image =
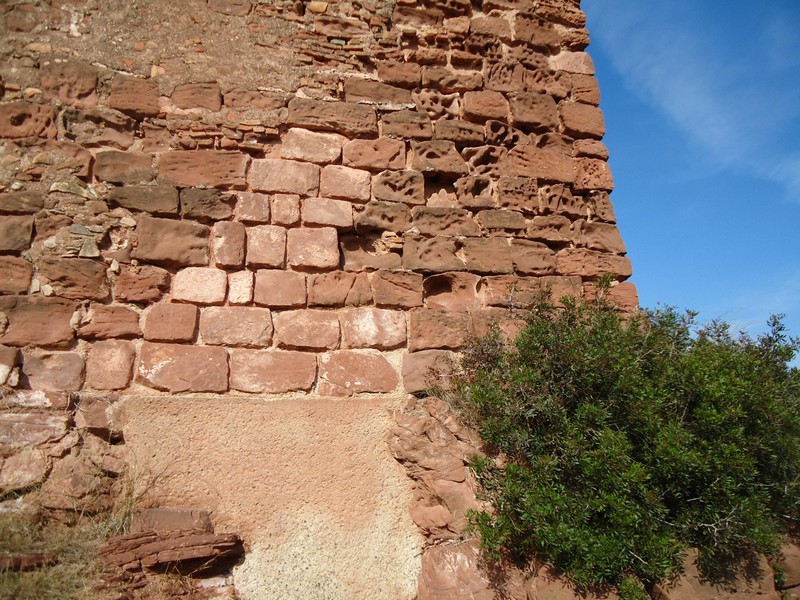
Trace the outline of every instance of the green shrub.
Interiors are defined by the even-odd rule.
[[[732,335],[724,322],[697,327],[694,314],[665,309],[622,315],[605,303],[568,302],[559,310],[543,302],[530,313],[527,325],[510,347],[495,332],[466,352],[450,394],[453,401],[484,439],[489,455],[472,459],[472,466],[481,490],[494,509],[470,515],[489,556],[527,562],[534,558],[554,564],[580,587],[613,585],[627,598],[639,598],[643,585],[668,579],[679,571],[684,551],[692,546],[700,551],[700,567],[712,578],[723,578],[756,554],[774,552],[781,535],[797,526],[800,509],[800,372],[788,366],[798,348],[798,340],[786,338],[780,318],[771,319],[770,332],[756,339]]]

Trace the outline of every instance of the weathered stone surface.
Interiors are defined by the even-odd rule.
[[[15,139],[33,137],[39,137],[50,138],[55,137],[56,132],[55,123],[55,113],[51,107],[27,102],[13,102],[0,105],[0,137]]]
[[[316,130],[337,132],[347,136],[362,137],[377,137],[378,131],[376,111],[371,107],[352,103],[334,102],[327,102],[307,99],[293,98],[289,103],[288,121],[290,125]]]
[[[526,237],[535,240],[556,244],[564,245],[570,242],[572,238],[571,229],[571,222],[567,217],[556,215],[551,215],[547,216],[538,216],[533,218],[530,222],[530,226],[526,231]]]
[[[507,239],[501,238],[469,238],[464,240],[461,252],[467,271],[479,273],[513,273],[513,264],[511,248]]]
[[[0,413],[0,443],[15,448],[29,446],[36,446],[61,439],[67,433],[70,417],[65,414],[57,415],[42,413],[14,412]]]
[[[365,101],[375,103],[400,104],[409,104],[412,102],[411,93],[409,90],[372,80],[352,77],[345,81],[344,85],[345,101],[355,103]]]
[[[336,163],[341,155],[343,145],[348,141],[346,137],[333,133],[321,133],[299,128],[290,128],[285,136],[281,149],[281,158],[323,164]]]
[[[557,150],[541,148],[528,144],[528,145],[517,146],[510,151],[505,159],[500,163],[500,169],[504,171],[511,176],[536,178],[547,181],[567,183],[574,183],[576,179],[576,170],[572,158]]]
[[[508,119],[509,115],[509,104],[505,97],[500,92],[492,91],[473,91],[464,93],[463,102],[463,110],[465,118],[483,122],[489,119],[498,119],[504,121]]]
[[[172,300],[202,304],[222,304],[225,300],[227,289],[227,274],[221,269],[201,267],[188,267],[177,272],[172,279]]]
[[[479,276],[471,273],[445,273],[427,277],[423,282],[424,302],[427,308],[444,310],[450,312],[464,312],[478,309],[482,305],[478,293]]]
[[[316,274],[308,276],[308,306],[359,306],[371,303],[372,299],[372,294],[368,277],[365,273],[352,273],[341,271],[333,271],[328,273]]]
[[[313,309],[309,310],[299,310],[277,313],[274,317],[275,334],[277,345],[282,348],[310,350],[328,350],[339,347],[340,331],[339,320],[334,312]]]
[[[181,191],[180,196],[181,214],[184,219],[192,219],[207,222],[211,222],[228,219],[233,215],[233,205],[235,201],[235,196],[228,194],[224,194],[214,189],[206,189],[188,188]]]
[[[584,75],[594,75],[595,71],[593,62],[590,56],[585,52],[580,52],[562,51],[562,52],[550,58],[551,67],[555,70],[566,71],[566,72]]]
[[[112,183],[130,185],[144,184],[153,180],[155,175],[152,165],[153,159],[152,155],[112,150],[98,152],[95,157],[94,172],[96,177],[101,180]]]
[[[343,200],[338,200],[323,198],[306,198],[302,204],[302,220],[305,225],[334,226],[334,227],[347,229],[353,227],[353,211],[351,203]]]
[[[418,600],[445,600],[451,598],[468,598],[472,600],[494,600],[495,590],[489,578],[479,567],[481,563],[480,550],[476,541],[472,541],[454,545],[440,545],[427,548],[422,557],[422,570],[420,574]]]
[[[79,455],[68,455],[55,463],[49,477],[41,487],[39,498],[43,507],[50,510],[67,511],[89,515],[112,508],[113,500],[111,493],[111,480],[99,467],[94,464],[86,452]]]
[[[53,289],[55,295],[71,299],[82,299],[105,300],[109,295],[109,288],[106,273],[106,267],[103,263],[90,259],[75,258],[63,259],[51,257],[45,257],[38,262],[39,274],[49,282]]]
[[[50,462],[47,456],[42,450],[34,448],[25,448],[21,451],[3,460],[0,470],[0,489],[4,493],[23,490],[42,482],[45,478],[50,468]]]
[[[223,221],[214,223],[211,233],[211,238],[214,257],[214,263],[217,267],[224,268],[241,268],[245,262],[246,234],[246,228],[242,223],[233,221]]]
[[[433,141],[411,142],[412,152],[411,167],[416,170],[428,173],[446,176],[461,176],[469,173],[469,168],[458,152],[452,141]]]
[[[40,193],[29,191],[22,191],[20,192],[13,192],[0,194],[0,213],[13,214],[33,214],[44,208],[45,199],[44,195]]]
[[[200,319],[200,334],[205,344],[214,345],[256,347],[269,347],[272,338],[273,330],[271,312],[265,308],[237,307],[209,307],[202,311]]]
[[[398,86],[411,88],[416,87],[420,80],[421,68],[418,64],[412,62],[380,61],[377,66],[377,73],[380,80],[387,83]]]
[[[293,194],[275,194],[271,199],[270,204],[270,208],[272,215],[272,223],[276,225],[291,226],[300,223],[300,206],[299,195]]]
[[[73,60],[63,61],[55,60],[44,63],[40,68],[41,86],[46,98],[54,98],[62,103],[84,108],[92,107],[97,104],[98,100],[96,92],[97,78],[98,73],[96,68],[81,61]]]
[[[371,282],[375,304],[381,307],[412,308],[422,306],[423,284],[423,278],[421,274],[404,271],[380,270],[372,274]]]
[[[204,265],[209,263],[208,242],[209,231],[207,227],[197,223],[177,221],[166,219],[144,216],[140,216],[137,221],[137,244],[132,253],[134,258],[148,262],[170,266],[181,266]]]
[[[382,131],[384,136],[400,138],[405,138],[425,140],[431,138],[433,131],[430,118],[426,113],[410,110],[406,110],[389,113],[382,116]]]
[[[19,353],[19,349],[4,346],[0,346],[0,385],[6,384],[12,372],[15,368],[17,364]]]
[[[413,394],[426,391],[442,381],[452,369],[456,356],[453,352],[445,350],[425,350],[406,354],[403,359],[402,374],[404,389],[407,393]]]
[[[286,228],[268,225],[260,225],[247,228],[247,246],[246,261],[248,266],[281,268],[285,265],[286,253]]]
[[[120,340],[105,340],[93,344],[89,352],[86,365],[86,386],[92,389],[103,390],[118,390],[127,388],[131,380],[136,349],[132,342]]]
[[[555,274],[556,267],[555,258],[555,252],[546,245],[538,242],[525,240],[513,240],[511,246],[514,266],[514,270],[518,273],[524,275],[551,275]]]
[[[169,287],[170,276],[168,271],[154,266],[143,265],[141,266],[124,268],[117,278],[114,288],[114,298],[121,302],[148,302],[157,301]]]
[[[404,241],[402,263],[405,269],[418,271],[439,272],[464,270],[465,266],[458,254],[454,238],[437,236],[429,238],[408,235]]]
[[[441,120],[436,123],[434,135],[434,140],[442,140],[451,141],[460,147],[467,146],[478,146],[483,144],[485,140],[484,127],[480,125],[466,121],[458,120]]]
[[[259,159],[253,161],[250,178],[252,189],[258,191],[298,194],[302,196],[315,196],[320,188],[320,167],[310,163],[277,159]]]
[[[382,269],[395,269],[401,267],[401,255],[395,251],[402,247],[402,240],[390,232],[385,232],[381,236],[362,233],[357,236],[342,236],[340,246],[343,257],[343,270],[348,271],[356,271]]]
[[[153,215],[176,215],[178,211],[178,190],[171,186],[134,186],[127,185],[120,187],[112,187],[108,193],[108,199],[112,205],[120,206],[133,211],[147,212]]]
[[[238,201],[236,213],[239,221],[250,223],[270,223],[271,204],[269,195],[260,193],[241,192],[237,194]]]
[[[158,85],[155,81],[139,79],[122,75],[116,75],[112,81],[111,86],[111,91],[108,102],[110,107],[139,119],[146,117],[159,115],[158,94]]]
[[[33,272],[33,266],[27,260],[20,258],[8,256],[0,256],[0,294],[23,294],[27,292],[31,283]]]
[[[406,205],[396,202],[371,201],[364,206],[364,210],[358,213],[355,218],[355,226],[357,231],[364,231],[373,230],[399,232],[401,233],[411,228],[411,212]]]
[[[603,251],[618,254],[623,254],[627,251],[624,242],[616,225],[606,223],[592,222],[583,224],[581,233],[586,245],[589,249]]]
[[[347,309],[341,313],[340,319],[342,331],[342,348],[373,348],[385,350],[405,346],[407,337],[405,312],[368,307]]]
[[[198,530],[209,533],[213,532],[213,525],[210,514],[204,510],[180,508],[162,507],[137,510],[131,517],[130,526],[130,533],[157,532],[166,532],[186,530]]]
[[[472,312],[473,331],[479,339],[486,336],[496,329],[506,341],[513,342],[526,324],[523,312],[497,307],[489,307]]]
[[[385,171],[372,178],[372,191],[376,200],[381,200],[391,202],[400,202],[411,205],[420,205],[425,203],[424,184],[424,177],[421,172],[410,170],[404,171]]]
[[[33,227],[34,221],[33,217],[27,216],[4,216],[0,218],[0,252],[22,252],[30,247],[33,234]]]
[[[78,352],[32,352],[23,354],[22,371],[32,389],[37,389],[47,391],[76,391],[80,389],[83,383],[84,375],[84,359]]]
[[[399,378],[395,370],[383,354],[374,350],[342,350],[321,355],[319,362],[319,393],[324,395],[347,396],[359,393],[372,392],[388,393],[394,390],[399,382]]]
[[[158,303],[152,306],[146,315],[144,329],[144,338],[149,341],[170,342],[192,341],[196,336],[199,312],[195,305],[189,304]]]
[[[24,346],[28,345],[64,347],[73,339],[74,332],[70,324],[76,305],[70,301],[56,298],[17,296],[0,297],[0,313],[4,314],[8,322],[0,338],[0,344],[12,346]]]
[[[288,230],[286,255],[288,264],[294,267],[322,269],[333,269],[338,267],[340,259],[337,230],[329,226],[320,228],[301,228]]]
[[[320,188],[320,194],[325,197],[340,198],[361,202],[369,201],[370,197],[370,191],[371,177],[369,171],[354,169],[349,167],[334,165],[328,165],[322,169]]]
[[[415,207],[412,211],[414,227],[423,235],[432,236],[438,235],[449,236],[475,236],[480,234],[479,228],[468,211],[462,209],[435,207]]]
[[[147,386],[171,392],[225,392],[228,388],[228,355],[224,348],[212,347],[186,346],[145,342],[141,346],[137,375],[137,381]]]
[[[556,104],[552,97],[547,94],[524,92],[516,92],[509,95],[512,119],[513,123],[518,126],[530,128],[537,131],[541,130],[545,131],[555,128],[558,123],[558,116]]]
[[[345,144],[342,149],[343,157],[343,164],[350,167],[380,171],[387,169],[403,169],[406,165],[406,151],[404,142],[386,137],[373,140],[353,140]]]
[[[139,314],[129,308],[122,306],[113,306],[93,303],[90,307],[88,312],[83,316],[77,329],[79,337],[89,339],[100,339],[138,337],[142,333],[139,324]]]
[[[575,101],[593,105],[595,106],[599,105],[601,99],[599,85],[597,80],[593,75],[577,74],[572,74],[571,78],[572,84],[572,96]]]
[[[562,250],[556,254],[556,268],[558,273],[564,275],[579,275],[587,278],[594,279],[606,273],[611,274],[621,280],[631,277],[632,271],[630,258],[584,249],[576,248]]]
[[[457,349],[465,344],[471,332],[471,323],[470,316],[465,313],[450,313],[443,310],[421,309],[415,309],[410,312],[409,333],[409,351],[413,351],[436,348]]]
[[[203,108],[216,112],[220,110],[222,105],[222,98],[219,86],[216,82],[206,82],[202,83],[188,83],[178,85],[174,90],[171,97],[173,104],[177,107],[183,109],[190,109]]]
[[[607,162],[602,160],[586,158],[580,158],[576,160],[576,175],[574,187],[575,192],[583,192],[597,190],[608,191],[612,191],[614,187],[613,177]]]
[[[517,309],[530,309],[545,295],[549,293],[550,301],[557,307],[563,306],[561,299],[565,296],[576,298],[580,297],[582,293],[582,284],[581,277],[575,276],[566,277],[552,276],[530,277],[496,276],[483,277],[481,284],[485,305]]]
[[[436,89],[446,94],[462,92],[478,89],[483,85],[483,77],[480,71],[454,70],[444,66],[424,66],[422,74],[422,87]]]
[[[265,350],[251,350],[233,349],[231,353],[230,361],[231,377],[231,388],[240,391],[258,393],[283,393],[299,391],[310,391],[316,379],[317,367],[316,355],[304,352]]]
[[[316,32],[329,37],[344,38],[351,38],[365,35],[369,33],[368,25],[362,20],[329,15],[321,15],[314,18],[314,28]]]
[[[605,126],[602,111],[594,106],[577,102],[561,102],[558,107],[563,132],[575,138],[587,137],[601,139],[605,132]]]
[[[242,17],[247,15],[250,12],[252,4],[250,0],[209,0],[208,5],[211,10],[225,15]]]
[[[234,305],[246,305],[251,303],[253,298],[254,280],[254,274],[249,271],[236,271],[228,274],[228,303]]]
[[[249,157],[243,153],[209,150],[190,150],[188,151],[172,151],[161,154],[159,162],[159,182],[184,187],[214,187],[224,189],[243,189],[247,186],[245,175],[250,161]]]
[[[271,270],[262,269],[257,271],[255,283],[254,303],[274,308],[294,308],[304,306],[306,302],[306,286],[305,275],[293,271]]]
[[[630,282],[626,281],[624,282],[613,282],[617,285],[612,285],[609,289],[602,292],[602,297],[607,301],[621,310],[631,312],[639,309],[639,302],[638,293],[634,284]],[[588,302],[593,302],[601,292],[594,283],[588,282],[583,285],[584,292],[583,297]]]

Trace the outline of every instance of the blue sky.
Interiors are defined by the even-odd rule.
[[[634,277],[643,307],[664,304],[700,311],[700,320],[721,318],[753,334],[763,330],[769,314],[784,313],[790,334],[800,337],[800,0],[582,0],[593,42],[589,49],[597,68],[607,129],[605,141],[610,150],[616,188],[612,196],[619,224],[634,266]]]

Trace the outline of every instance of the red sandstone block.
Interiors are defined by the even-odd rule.
[[[323,198],[308,198],[302,201],[302,219],[304,225],[317,225],[330,226],[340,228],[351,228],[353,225],[353,213],[352,204],[346,201]]]
[[[122,306],[112,306],[93,303],[88,312],[82,319],[78,329],[79,337],[87,339],[100,339],[137,337],[141,335],[141,329],[139,325],[139,314],[129,308]]]
[[[601,99],[598,80],[595,76],[591,75],[574,74],[571,76],[572,84],[572,97],[574,101],[589,104],[596,106],[600,104]]]
[[[580,139],[573,142],[573,155],[577,158],[598,158],[607,161],[610,155],[608,149],[601,141],[593,139]]]
[[[343,145],[343,165],[351,167],[379,171],[387,169],[403,169],[406,165],[406,149],[403,141],[385,137],[372,140],[353,140]]]
[[[465,266],[462,260],[457,254],[457,247],[454,238],[439,236],[428,238],[417,236],[407,235],[404,240],[402,263],[404,269],[411,270],[433,272],[440,272],[464,270]]]
[[[196,306],[189,304],[158,303],[152,306],[145,316],[144,337],[148,341],[175,342],[193,341],[196,335],[199,311]]]
[[[405,312],[369,307],[347,309],[341,312],[340,317],[342,332],[342,348],[373,348],[385,350],[405,346],[407,339],[407,333]]]
[[[468,238],[463,241],[461,252],[467,271],[478,273],[513,273],[512,253],[507,238]]]
[[[535,178],[546,181],[561,183],[573,183],[576,179],[576,169],[572,158],[559,149],[539,148],[531,144],[514,147],[505,158],[500,161],[499,168],[510,176]]]
[[[399,378],[394,368],[382,353],[374,350],[343,350],[324,354],[320,358],[319,372],[320,380],[317,392],[321,395],[346,396],[361,393],[386,393],[394,391],[399,382]]]
[[[530,221],[530,225],[525,234],[527,238],[541,241],[561,244],[565,244],[570,242],[572,238],[571,229],[571,222],[568,218],[558,215],[536,216]]]
[[[475,92],[466,92],[463,97],[463,113],[465,118],[473,119],[479,122],[483,122],[488,119],[497,119],[503,121],[507,121],[509,117],[509,104],[505,97],[500,92],[492,91],[477,91]]]
[[[563,101],[558,106],[562,129],[565,134],[575,138],[589,137],[598,139],[602,138],[605,133],[605,125],[602,111],[597,107],[586,104],[575,102],[569,102]]]
[[[147,183],[153,180],[155,175],[153,168],[153,155],[110,150],[98,152],[95,157],[94,174],[99,180],[118,184],[133,185]]]
[[[371,201],[364,205],[362,212],[357,213],[355,220],[355,226],[358,232],[373,230],[380,231],[391,231],[401,233],[411,228],[411,212],[405,204],[394,202]]]
[[[514,19],[514,39],[523,41],[534,48],[549,53],[558,48],[560,44],[559,34],[551,24],[545,20],[523,13],[518,13]]]
[[[458,152],[453,142],[441,140],[430,141],[412,142],[412,151],[411,168],[423,172],[456,178],[460,176],[469,174],[469,168],[467,164]]]
[[[26,102],[13,102],[0,105],[0,138],[18,139],[31,137],[54,138],[57,132],[55,125],[55,114],[52,107]]]
[[[556,307],[563,306],[561,299],[565,296],[580,297],[582,293],[581,278],[577,276],[567,277],[549,276],[535,277],[493,276],[482,278],[482,285],[485,305],[519,309],[529,309],[541,300],[542,293],[549,293],[550,299]]]
[[[135,347],[132,342],[120,340],[107,340],[97,342],[91,346],[86,363],[86,386],[91,389],[102,390],[118,390],[127,388],[131,380],[135,355]]]
[[[10,256],[2,256],[0,259],[0,294],[23,294],[27,292],[30,286],[32,278],[33,270],[31,263],[24,259]]]
[[[374,108],[358,104],[339,102],[329,102],[297,98],[293,98],[288,104],[288,124],[314,130],[331,131],[354,137],[378,137],[377,117]]]
[[[454,120],[441,120],[436,123],[434,136],[434,140],[444,140],[454,142],[458,147],[471,146],[479,146],[485,144],[485,139],[484,126],[462,120],[452,119]]]
[[[445,350],[425,350],[406,354],[403,359],[402,373],[404,389],[407,393],[413,394],[426,391],[441,383],[452,370],[456,356],[453,352]]]
[[[260,269],[256,274],[254,297],[254,303],[273,308],[295,308],[305,306],[306,302],[306,286],[305,275],[293,271],[271,270]]]
[[[375,199],[390,202],[399,202],[411,205],[420,205],[425,204],[424,177],[421,172],[410,170],[402,171],[385,171],[373,177],[372,188]]]
[[[224,268],[239,268],[244,265],[245,255],[246,238],[245,227],[242,223],[230,221],[217,222],[213,225],[211,238],[214,252],[214,261],[216,266]]]
[[[270,196],[265,194],[246,192],[241,192],[237,194],[237,217],[239,221],[250,223],[270,223]]]
[[[438,235],[445,236],[475,236],[480,235],[480,229],[472,217],[471,213],[463,209],[440,207],[414,207],[412,211],[413,223],[421,235],[432,236]]]
[[[593,190],[612,191],[614,187],[613,177],[608,163],[602,160],[585,158],[580,158],[575,160],[576,164],[576,175],[574,187],[575,192],[579,193]]]
[[[355,236],[343,236],[340,243],[343,260],[343,270],[348,271],[359,271],[381,269],[399,269],[401,265],[401,256],[397,253],[386,248],[376,248],[378,240],[371,236],[362,235]]]
[[[209,150],[191,150],[189,151],[172,151],[161,154],[159,164],[159,182],[185,187],[214,187],[222,189],[244,189],[247,184],[245,176],[250,159],[247,155],[241,153]]]
[[[142,344],[137,372],[137,381],[150,387],[175,393],[180,392],[226,392],[228,388],[228,356],[225,348],[189,346],[146,342]]]
[[[517,273],[525,275],[537,275],[539,276],[555,274],[556,265],[555,262],[555,252],[545,244],[533,241],[515,239],[512,242],[512,251],[514,263],[514,268]]]
[[[76,352],[33,351],[29,353],[23,352],[22,371],[28,380],[31,389],[56,392],[61,391],[77,391],[82,388],[84,377],[84,361],[82,356]]]
[[[403,139],[407,138],[425,140],[431,138],[433,131],[431,121],[429,116],[421,112],[409,110],[404,110],[386,114],[382,116],[382,132],[384,136],[399,138]]]
[[[180,195],[181,216],[185,219],[190,219],[207,222],[212,222],[230,219],[233,215],[233,206],[237,198],[232,194],[223,193],[215,189],[208,189],[188,188],[181,190]]]
[[[622,310],[630,312],[639,309],[639,300],[637,291],[634,284],[626,281],[614,285],[602,293],[604,299]],[[599,291],[597,287],[594,283],[585,283],[583,287],[584,295],[584,299],[588,302],[594,302],[598,295]]]
[[[159,100],[158,84],[154,81],[135,78],[117,74],[112,81],[110,94],[108,102],[110,107],[138,119],[150,116],[156,116],[159,112]]]
[[[47,257],[40,259],[38,265],[39,275],[52,286],[55,295],[71,299],[82,299],[105,300],[109,295],[109,290],[106,264],[92,259]]]
[[[90,108],[96,106],[98,99],[96,92],[98,73],[96,68],[86,63],[76,60],[68,60],[66,61],[44,61],[40,68],[40,83],[46,99],[55,99],[63,104],[67,104],[81,108]]]
[[[359,306],[371,303],[372,295],[368,277],[366,273],[352,273],[341,271],[334,271],[326,273],[308,275],[308,306]]]
[[[271,199],[272,223],[276,225],[291,226],[300,223],[300,206],[299,195],[293,194],[275,194]]]
[[[320,185],[320,194],[325,197],[340,198],[356,201],[365,202],[370,199],[370,190],[371,176],[368,171],[359,170],[343,166],[329,165],[322,169]]]
[[[133,211],[149,213],[153,215],[174,215],[178,214],[179,198],[178,190],[171,186],[127,186],[111,188],[108,193],[108,200],[114,205],[123,207]]]
[[[405,271],[379,270],[371,275],[371,283],[375,304],[380,307],[412,308],[422,306],[423,292],[423,278],[422,274]]]
[[[299,310],[277,313],[274,317],[275,335],[278,346],[282,348],[310,350],[328,350],[339,347],[340,329],[339,322],[335,312],[309,309],[310,310]]]
[[[593,62],[589,54],[585,52],[578,52],[562,51],[562,52],[550,58],[550,62],[551,68],[557,71],[567,71],[565,72],[585,75],[594,75],[595,71]]]
[[[468,313],[450,313],[446,311],[426,309],[415,309],[410,312],[409,331],[409,351],[438,348],[451,349],[458,349],[466,343],[471,333],[471,320]]]
[[[525,92],[516,92],[508,95],[511,109],[512,121],[516,126],[528,127],[536,131],[545,131],[555,129],[558,124],[558,116],[556,103],[549,94]]]
[[[464,312],[478,309],[481,305],[481,301],[478,295],[479,276],[471,273],[445,273],[427,277],[423,283],[424,301],[427,308],[443,310],[449,312]]]
[[[159,300],[170,284],[170,275],[168,271],[154,266],[143,265],[143,266],[125,268],[117,278],[114,290],[114,296],[117,301],[124,302],[150,302]]]
[[[137,244],[132,253],[132,257],[141,260],[158,264],[181,266],[208,264],[208,227],[197,223],[171,220],[144,216],[140,216],[137,220]]]
[[[420,81],[421,68],[418,64],[411,62],[379,61],[377,67],[377,73],[380,80],[386,83],[398,86],[410,88],[417,87]]]
[[[270,345],[273,332],[271,313],[267,308],[234,307],[210,307],[203,310],[200,317],[200,333],[205,344],[214,345],[256,347],[266,347]]]
[[[514,311],[506,308],[494,307],[489,307],[472,312],[473,327],[475,335],[479,338],[487,336],[496,328],[506,341],[512,342],[525,326],[526,322],[521,311]]]
[[[340,259],[336,229],[330,227],[289,229],[287,239],[287,263],[294,267],[306,267],[322,269],[333,269],[338,267]]]
[[[251,186],[253,190],[259,191],[298,194],[302,196],[315,196],[320,188],[320,167],[314,164],[295,161],[276,159],[258,159],[253,161],[250,177]]]
[[[249,271],[239,271],[228,274],[228,303],[235,305],[243,305],[250,304],[253,299],[253,273]]]
[[[282,393],[302,391],[310,391],[316,379],[317,367],[316,355],[311,353],[286,351],[233,349],[230,356],[230,384],[232,389],[246,392],[261,393]]]
[[[188,302],[198,304],[222,304],[225,300],[227,288],[227,274],[221,269],[201,267],[188,267],[177,272],[172,278],[172,299],[181,302]]]
[[[511,39],[511,24],[508,19],[501,17],[477,17],[471,19],[470,29],[471,33],[478,35],[483,35],[494,38],[498,38],[503,41],[509,42]]]
[[[178,85],[174,90],[171,98],[174,105],[179,108],[186,109],[204,108],[216,112],[220,111],[222,104],[222,98],[219,86],[216,82],[209,82],[207,83],[189,83]]]
[[[348,102],[361,102],[363,101],[375,103],[404,104],[409,104],[412,102],[411,93],[408,89],[397,87],[376,81],[354,77],[350,77],[344,83],[345,100]]]
[[[0,252],[21,252],[30,248],[33,232],[34,218],[29,216],[0,216]]]
[[[437,89],[446,94],[462,92],[479,89],[483,86],[483,74],[479,71],[454,70],[448,67],[442,66],[427,66],[423,68],[422,79],[422,87]]]
[[[4,193],[0,194],[0,213],[13,214],[34,214],[44,208],[45,202],[45,195],[41,193],[30,191],[22,191],[20,192]]]
[[[346,137],[333,133],[321,133],[299,128],[290,128],[285,136],[281,149],[281,159],[297,160],[321,164],[336,163],[341,155],[343,145],[348,141]]]
[[[618,254],[623,254],[627,251],[624,242],[616,225],[596,222],[584,223],[584,225],[582,233],[587,247],[592,250],[598,250]]]
[[[260,225],[247,228],[247,265],[257,267],[270,267],[281,268],[285,265],[286,253],[286,228],[269,225]]]

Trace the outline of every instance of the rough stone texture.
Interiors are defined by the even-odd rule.
[[[22,371],[33,389],[40,389],[46,391],[76,391],[82,388],[84,376],[84,361],[82,356],[75,352],[36,352],[23,354]]]
[[[246,155],[235,152],[227,152],[207,150],[194,150],[192,151],[176,151],[168,152],[162,155],[159,162],[159,181],[180,187],[207,186],[225,189],[242,189],[246,187],[245,174],[250,160]]]
[[[152,266],[141,266],[136,268],[128,268],[122,271],[117,278],[114,293],[115,299],[122,302],[149,302],[158,300],[169,286],[170,276],[166,270]]]
[[[315,195],[319,189],[320,183],[320,167],[309,163],[295,161],[274,159],[262,159],[254,161],[251,170],[251,185],[254,190],[258,191],[288,193],[299,194],[304,196]]]
[[[340,327],[338,319],[335,313],[319,310],[298,310],[282,312],[275,315],[274,320],[275,332],[277,345],[282,348],[294,349],[321,350],[335,349],[339,346],[340,332]]]
[[[132,253],[133,257],[147,262],[172,266],[187,266],[208,264],[208,238],[209,232],[207,227],[196,223],[142,216],[137,221],[137,244]]]
[[[37,446],[45,443],[57,441],[66,435],[69,422],[69,416],[64,414],[54,415],[40,413],[12,412],[0,414],[0,443],[13,447]]]
[[[79,337],[90,339],[126,338],[141,336],[142,332],[139,323],[139,314],[124,306],[110,306],[95,303],[91,305],[89,311],[82,317],[81,322],[77,330]]]
[[[287,263],[293,267],[306,268],[330,269],[338,267],[340,257],[338,243],[338,236],[335,229],[330,227],[290,229],[287,235]]]
[[[256,274],[255,281],[254,300],[256,304],[277,308],[291,308],[304,306],[306,302],[306,283],[304,274],[290,271],[272,270],[259,270]]]
[[[459,313],[452,314],[443,310],[423,309],[415,309],[410,312],[409,331],[409,350],[412,351],[435,348],[457,349],[464,345],[469,337],[471,326],[469,314]]]
[[[246,233],[247,241],[247,265],[257,267],[271,267],[280,268],[284,266],[286,253],[286,230],[281,227],[266,225],[262,225],[248,228]]]
[[[192,341],[196,336],[199,312],[196,306],[189,304],[158,303],[151,307],[145,317],[144,336],[145,340],[154,341],[171,342]]]
[[[0,344],[12,346],[24,346],[28,345],[64,347],[73,339],[74,332],[70,324],[76,305],[71,301],[53,298],[18,296],[0,297],[0,310],[8,321],[5,330],[0,337]]]
[[[367,348],[390,349],[406,345],[407,336],[405,312],[365,307],[346,310],[341,314],[342,348]]]
[[[317,360],[315,355],[303,352],[264,350],[236,350],[231,351],[230,359],[231,379],[231,388],[239,391],[259,393],[285,393],[311,390],[317,376]]]
[[[319,393],[324,395],[339,396],[348,396],[361,393],[372,392],[388,393],[394,390],[397,386],[399,379],[395,370],[383,354],[374,350],[342,350],[322,355],[319,361]]]
[[[370,187],[371,179],[370,172],[343,166],[329,165],[323,168],[321,175],[320,194],[326,197],[341,198],[356,201],[366,201],[370,199]]]
[[[92,389],[103,390],[118,390],[126,388],[131,380],[135,354],[135,347],[132,342],[120,340],[105,340],[93,344],[87,359],[86,368],[86,386]]]
[[[141,347],[137,373],[137,381],[151,387],[172,392],[224,392],[228,390],[228,356],[225,348],[188,346],[144,342]]]
[[[372,293],[368,276],[364,273],[358,274],[338,271],[316,274],[308,276],[308,306],[358,306],[370,304],[372,300]]]
[[[47,456],[43,451],[33,448],[25,448],[20,452],[5,459],[0,468],[0,488],[4,493],[22,490],[42,482],[47,475],[50,468],[50,462]]]
[[[227,276],[224,270],[219,269],[200,267],[189,267],[178,272],[172,279],[172,298],[177,301],[182,301],[200,304],[220,304],[224,302],[227,290]]]
[[[321,164],[335,163],[340,157],[343,145],[348,141],[346,137],[338,134],[314,132],[299,128],[289,128],[281,148],[281,157],[285,159],[306,161]]]
[[[30,286],[33,274],[33,268],[31,263],[21,258],[6,256],[0,256],[0,294],[23,294],[27,292]]]
[[[453,352],[445,350],[425,350],[417,352],[409,353],[403,359],[402,373],[404,389],[408,393],[418,393],[431,389],[446,378],[456,357]]]
[[[210,307],[203,310],[200,319],[200,334],[205,344],[229,346],[242,346],[261,347],[270,346],[273,330],[271,314],[269,309],[241,307]]]
[[[0,252],[20,252],[30,247],[33,231],[33,225],[34,221],[32,217],[24,216],[4,216],[0,218]]]
[[[109,296],[109,288],[106,275],[107,267],[101,262],[90,259],[74,258],[61,260],[61,259],[47,257],[42,259],[39,264],[39,273],[51,286],[55,295],[71,299],[81,299],[104,300]]]

